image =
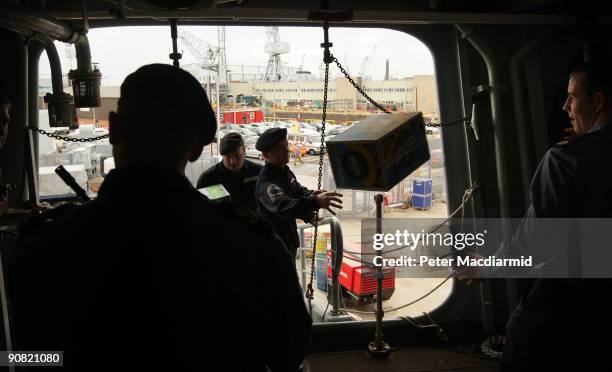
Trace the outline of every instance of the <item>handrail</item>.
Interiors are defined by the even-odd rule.
[[[332,283],[331,287],[332,307],[331,314],[336,315],[344,313],[340,309],[340,293],[339,276],[343,259],[343,237],[340,222],[337,217],[332,216],[323,219],[318,222],[319,227],[326,224],[330,224],[332,263]],[[306,292],[306,264],[304,252],[309,249],[304,248],[304,230],[308,228],[313,228],[313,224],[301,224],[297,227],[300,238],[300,249],[303,253],[300,255],[301,265],[302,291]],[[313,261],[316,258],[312,257]]]

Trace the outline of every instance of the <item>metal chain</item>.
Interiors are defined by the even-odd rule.
[[[479,187],[476,185],[472,185],[467,189],[465,190],[462,199],[461,203],[453,213],[447,217],[444,221],[428,231],[428,235],[438,230],[454,217],[458,212],[461,212],[461,217],[462,221],[461,224],[463,227],[463,222],[465,211],[465,206],[468,201],[473,198],[475,190]],[[377,255],[377,253],[365,252],[359,252],[347,250],[343,250],[344,253],[355,254],[361,256],[368,256]],[[387,254],[399,251],[409,246],[410,245],[405,245],[400,247],[394,248],[389,250],[381,251],[381,254]],[[344,258],[351,257],[348,256]]]
[[[336,58],[330,53],[328,48],[332,44],[326,45],[322,44],[326,49],[326,56],[324,59],[325,65],[324,88],[324,95],[322,111],[321,141],[320,148],[319,160],[318,181],[317,190],[321,190],[323,167],[325,132],[326,117],[329,74],[329,66],[330,62],[334,62],[346,78],[359,93],[371,103],[380,110],[385,113],[390,114],[390,112],[367,95],[363,90],[351,77]],[[316,255],[316,245],[318,234],[319,211],[315,212],[313,224],[314,228],[312,248],[312,254],[310,278],[307,288],[306,298],[314,299],[314,292],[313,285],[315,265]],[[450,125],[458,123],[463,123],[470,118],[463,118],[453,122],[442,124],[428,124],[425,126],[434,127],[438,127]],[[324,27],[326,31],[327,23],[324,23]],[[327,43],[327,33],[325,42]],[[364,261],[356,260],[365,263]]]
[[[425,126],[428,127],[446,127],[451,126],[453,125],[467,122],[468,124],[471,120],[471,116],[467,116],[450,122],[444,123],[426,123]]]
[[[347,79],[360,94],[381,111],[385,113],[389,114],[392,113],[383,107],[383,106],[376,102],[364,92],[362,88],[356,83],[346,71],[336,57],[332,56],[333,60],[336,64],[339,69]],[[471,121],[471,117],[468,116],[451,122],[445,123],[426,123],[425,126],[428,127],[444,127]]]
[[[30,130],[35,131],[43,135],[60,140],[71,142],[79,142],[81,143],[92,142],[103,139],[108,138],[109,134],[102,135],[97,137],[87,138],[74,138],[57,135],[53,133],[45,131],[45,130],[29,126],[25,128]]]
[[[104,139],[110,136],[107,134],[100,136],[89,138],[74,138],[57,135],[53,133],[37,128],[30,126],[26,126],[26,132],[25,130],[23,157],[21,182],[18,199],[21,203],[25,192],[26,181],[27,175],[27,159],[28,145],[27,136],[29,135],[28,130],[34,131],[46,136],[59,140],[70,142],[80,143],[93,142],[99,140]]]
[[[381,105],[376,102],[365,93],[361,88],[350,76],[342,66],[338,60],[337,59],[337,58],[332,56],[333,62],[335,62],[337,66],[347,79],[360,94],[376,107],[383,112],[389,114],[390,112]]]
[[[324,95],[322,111],[321,140],[320,147],[319,162],[318,177],[317,190],[321,190],[323,173],[323,166],[325,147],[324,148],[327,102],[328,98],[327,96],[328,92],[329,70],[329,63],[325,62],[324,90]],[[316,251],[316,245],[318,233],[319,211],[315,212],[313,224],[314,228],[312,248],[312,254],[310,278],[307,289],[307,298],[312,299],[314,298],[314,291],[313,284],[315,267]]]

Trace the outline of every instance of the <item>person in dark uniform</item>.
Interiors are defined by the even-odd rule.
[[[563,108],[569,116],[572,128],[566,132],[569,136],[546,152],[537,169],[531,185],[531,203],[521,226],[510,241],[504,243],[494,256],[513,258],[538,253],[538,245],[530,243],[542,238],[549,241],[561,235],[564,241],[555,246],[561,251],[576,245],[567,231],[579,219],[612,217],[612,88],[612,76],[608,57],[580,63],[571,69],[566,100]],[[603,335],[608,335],[612,331],[606,307],[600,305],[598,299],[608,296],[612,291],[611,279],[571,278],[571,271],[566,278],[529,278],[520,301],[506,324],[506,340],[501,366],[501,371],[586,370],[604,370],[610,366],[607,360],[609,342],[596,342]],[[542,229],[543,223],[537,220],[555,218],[559,221],[553,231]],[[577,262],[568,254],[569,267]],[[593,247],[597,250],[608,250],[609,246]]]
[[[229,193],[232,200],[241,204],[247,207],[253,211],[256,211],[257,207],[255,196],[255,188],[257,179],[263,167],[260,165],[245,159],[246,154],[246,150],[242,136],[238,133],[232,132],[225,135],[220,142],[220,153],[222,156],[222,161],[205,171],[199,178],[197,184],[197,189],[217,184],[222,184]]]
[[[6,142],[7,137],[8,133],[9,125],[11,119],[10,114],[11,103],[7,96],[4,93],[0,92],[0,151]],[[1,163],[0,165],[0,215],[5,214],[8,209],[8,185],[5,185],[3,177]]]
[[[294,265],[283,244],[265,222],[243,220],[230,203],[214,204],[194,188],[184,174],[186,164],[199,158],[203,149],[215,137],[215,118],[204,89],[191,74],[170,65],[155,64],[142,67],[127,77],[121,86],[118,111],[109,113],[109,134],[117,167],[107,175],[95,200],[60,213],[56,210],[23,227],[15,256],[11,258],[8,272],[16,350],[63,350],[64,371],[82,371],[135,370],[199,371],[212,369],[228,371],[295,371],[304,357],[310,336],[311,320],[306,309]]]
[[[322,208],[326,209],[334,214],[330,207],[342,208],[341,194],[324,190],[310,190],[300,184],[293,173],[287,165],[289,161],[289,148],[287,138],[287,130],[283,128],[270,128],[263,132],[256,144],[256,148],[263,153],[265,164],[256,185],[257,213],[265,220],[272,224],[294,258],[300,243],[297,231],[296,219],[300,219],[306,222],[312,222],[315,216],[315,212]]]

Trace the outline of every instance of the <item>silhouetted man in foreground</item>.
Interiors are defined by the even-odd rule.
[[[65,370],[83,371],[102,370],[146,370],[187,371],[197,370],[264,371],[266,365],[274,371],[295,371],[305,355],[311,324],[303,302],[294,266],[282,243],[262,223],[243,221],[230,204],[213,205],[193,187],[183,174],[187,162],[196,160],[215,134],[215,119],[204,90],[189,73],[167,65],[156,64],[142,67],[127,77],[122,85],[117,111],[109,114],[110,138],[117,168],[106,176],[96,200],[63,213],[56,213],[53,222],[32,223],[22,229],[23,239],[10,267],[17,346],[23,350],[63,350]]]

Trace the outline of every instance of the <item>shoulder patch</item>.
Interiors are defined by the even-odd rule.
[[[275,184],[271,184],[267,187],[266,191],[270,200],[274,203],[278,201],[283,198],[285,194],[282,188]]]

